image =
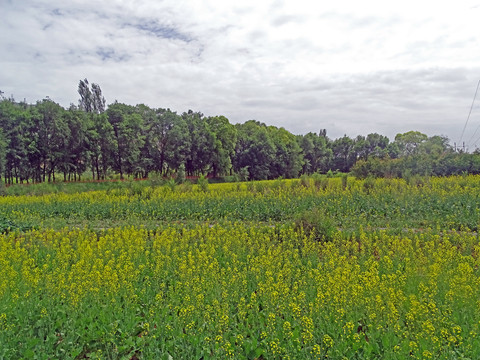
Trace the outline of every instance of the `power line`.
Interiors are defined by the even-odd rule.
[[[466,128],[472,111],[477,94],[480,84],[480,79],[477,84],[476,90],[474,96],[470,109],[468,116],[463,129],[460,139],[458,143],[460,144],[463,138],[464,133]],[[478,126],[472,137],[473,140],[473,138],[476,133],[478,129]]]

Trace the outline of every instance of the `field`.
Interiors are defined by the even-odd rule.
[[[9,188],[11,195],[0,197],[0,315],[0,359],[266,359],[480,359],[480,245],[477,231],[480,221],[480,176],[461,176],[444,178],[379,179],[329,178],[322,177],[242,183],[154,186],[147,182],[56,187]]]

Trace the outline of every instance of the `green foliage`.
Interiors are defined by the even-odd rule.
[[[310,177],[308,175],[304,174],[300,177],[300,179],[301,185],[305,187],[309,187],[310,185]]]
[[[317,208],[313,208],[315,209],[305,211],[301,213],[296,217],[295,222],[295,227],[298,231],[302,230],[306,235],[314,238],[315,240],[325,242],[332,241],[337,231],[334,221],[322,211]]]
[[[172,192],[175,191],[175,190],[177,186],[177,181],[175,179],[171,178],[165,182],[166,185]]]
[[[148,178],[150,181],[151,186],[160,186],[164,185],[165,182],[163,176],[160,174],[156,172],[152,173],[150,173]]]
[[[342,189],[345,190],[347,189],[348,183],[348,174],[342,174],[341,177],[341,181]]]
[[[255,185],[255,192],[258,193],[262,194],[266,192],[268,190],[268,186],[262,181],[258,181],[254,183]]]
[[[180,184],[178,188],[180,192],[187,193],[192,191],[193,187],[193,183],[191,181],[187,180],[184,183]]]
[[[311,178],[316,189],[325,189],[327,184],[326,185],[325,177],[320,174],[317,172],[316,172],[312,174]]]
[[[77,181],[86,177],[98,180],[110,178],[144,178],[155,171],[165,178],[175,173],[180,184],[187,175],[210,174],[215,179],[236,173],[241,181],[297,177],[301,174],[325,173],[332,178],[332,171],[350,172],[358,178],[375,177],[401,177],[407,169],[415,176],[445,176],[464,173],[475,174],[480,173],[480,155],[453,151],[445,136],[429,137],[415,130],[397,135],[391,144],[387,137],[375,133],[351,138],[347,136],[332,140],[327,137],[325,129],[316,134],[294,135],[287,130],[252,120],[233,126],[225,116],[204,117],[202,113],[190,110],[180,115],[168,109],[154,109],[142,104],[134,106],[115,102],[105,111],[105,102],[99,84],[90,84],[86,79],[79,82],[79,107],[72,105],[67,110],[48,98],[30,105],[3,98],[0,101],[0,173],[7,184],[31,182],[56,182],[61,175],[65,181]]]
[[[34,225],[33,227],[28,221],[18,222],[13,221],[10,219],[0,214],[0,234],[5,234],[16,231],[23,232],[34,229]]]
[[[201,191],[206,192],[209,190],[209,184],[208,179],[203,175],[199,175],[201,176],[197,179],[197,183]]]
[[[239,181],[248,181],[249,179],[249,166],[247,166],[240,168],[238,171]]]
[[[363,185],[362,185],[365,192],[365,193],[369,194],[373,192],[375,188],[375,183],[376,183],[375,179],[371,176],[367,176],[363,182]]]
[[[178,184],[182,184],[185,182],[186,178],[185,168],[185,164],[182,163],[179,167],[176,176],[176,181]]]
[[[143,186],[140,182],[132,180],[129,180],[125,181],[125,186],[128,191],[129,195],[134,196],[136,196],[141,195],[144,187]]]

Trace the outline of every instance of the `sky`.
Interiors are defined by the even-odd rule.
[[[480,75],[480,0],[404,0],[400,1],[350,0],[325,1],[321,0],[147,0],[143,1],[123,0],[97,1],[89,0],[0,0],[0,90],[6,95],[32,103],[47,97],[65,107],[78,103],[78,82],[83,79],[99,84],[108,103],[116,101],[132,105],[142,103],[154,108],[168,108],[179,113],[190,110],[199,111],[207,116],[224,115],[234,124],[253,119],[300,134],[326,129],[329,137],[333,139],[346,135],[353,137],[375,132],[390,137],[412,130],[420,131],[430,136],[443,135],[472,149],[480,145],[480,94],[473,100]]]

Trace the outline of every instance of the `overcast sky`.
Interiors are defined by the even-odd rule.
[[[143,103],[152,107],[169,108],[180,113],[189,109],[209,115],[224,115],[233,123],[254,119],[301,134],[326,128],[329,138],[377,132],[392,138],[398,133],[415,130],[431,135],[446,135],[454,142],[458,142],[467,119],[480,75],[480,0],[404,0],[400,1],[346,0],[325,1],[317,0],[241,0],[151,0],[147,1],[37,0],[0,0],[0,91],[19,100],[36,101],[48,97],[66,107],[78,101],[78,81],[85,78],[100,85],[108,104],[116,100],[132,105]],[[479,93],[462,140],[472,147],[480,145],[480,98]]]

